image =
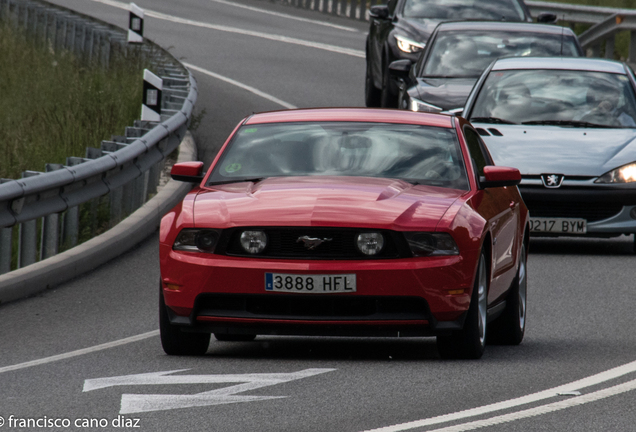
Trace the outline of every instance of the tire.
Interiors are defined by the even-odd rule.
[[[490,342],[503,345],[517,345],[521,343],[524,337],[526,322],[527,298],[527,261],[526,246],[524,241],[520,254],[518,271],[509,291],[506,301],[506,308],[501,316],[492,323],[490,330]]]
[[[257,335],[253,334],[234,334],[218,333],[214,333],[215,338],[219,341],[235,342],[246,341],[253,341]]]
[[[365,90],[365,105],[368,107],[381,107],[381,90],[376,88],[373,82],[372,75],[370,68],[370,63],[367,58],[366,65]]]
[[[167,309],[164,301],[163,292],[160,292],[159,309],[160,333],[162,346],[166,354],[171,355],[186,355],[193,356],[204,355],[208,349],[210,338],[210,333],[188,333],[184,332],[177,326],[172,325],[169,320]]]
[[[391,83],[390,74],[388,68],[388,59],[383,65],[383,84],[381,92],[381,106],[384,108],[398,108],[398,97],[392,93],[391,88]]]
[[[464,328],[460,331],[455,332],[449,336],[437,336],[437,345],[440,356],[444,359],[477,359],[481,358],[485,350],[487,331],[487,305],[488,283],[488,274],[485,255],[482,250],[478,265],[478,270],[475,279],[471,301],[464,325]]]

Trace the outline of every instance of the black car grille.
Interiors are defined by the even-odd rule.
[[[623,205],[619,203],[587,202],[535,202],[524,200],[527,206],[531,217],[572,218],[581,218],[585,219],[589,222],[600,221],[617,215],[622,209]]]
[[[423,320],[429,319],[428,304],[424,299],[417,297],[389,296],[319,296],[308,294],[296,295],[274,294],[263,295],[255,294],[203,294],[197,297],[195,308],[196,316],[228,317],[235,318],[270,319],[325,320]]]
[[[227,255],[257,258],[261,257],[293,259],[380,259],[397,258],[403,256],[411,256],[404,239],[399,233],[386,230],[369,230],[345,228],[301,227],[266,227],[264,228],[245,228],[229,230],[224,233],[225,241],[220,242],[222,245],[216,253],[223,253]],[[383,233],[385,244],[382,251],[377,255],[371,257],[363,254],[356,248],[356,241],[358,234],[371,231]],[[240,243],[240,235],[245,230],[253,230],[255,229],[262,230],[268,235],[268,245],[262,253],[255,255],[246,253]],[[310,250],[299,238],[307,236],[312,238],[331,239]]]

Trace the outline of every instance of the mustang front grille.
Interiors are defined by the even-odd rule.
[[[265,319],[326,320],[426,320],[430,317],[428,305],[424,299],[417,297],[385,296],[346,296],[318,297],[310,295],[292,295],[276,294],[272,295],[246,294],[202,294],[197,298],[195,306],[195,316]]]
[[[297,259],[387,259],[412,256],[402,234],[387,230],[374,230],[343,228],[301,227],[266,227],[262,228],[246,228],[226,230],[223,234],[224,238],[216,252],[228,255],[255,258],[263,257],[272,258]],[[268,241],[266,249],[261,254],[249,254],[242,247],[240,243],[240,235],[246,229],[256,229],[264,231],[267,235]],[[385,243],[382,251],[374,256],[365,255],[356,248],[356,239],[358,234],[371,231],[383,233]],[[301,236],[325,240],[320,244],[311,249],[302,241]]]

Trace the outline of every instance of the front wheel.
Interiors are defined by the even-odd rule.
[[[524,241],[519,256],[519,262],[518,271],[509,291],[506,301],[506,308],[503,314],[492,323],[491,330],[491,341],[497,344],[508,345],[517,345],[521,343],[524,337],[526,322],[527,296],[527,263],[526,246]]]
[[[485,350],[487,330],[487,304],[488,282],[488,274],[485,255],[483,250],[479,259],[478,268],[470,304],[463,330],[452,333],[450,336],[437,336],[437,345],[440,356],[445,359],[477,359],[481,358]]]
[[[208,349],[210,338],[210,333],[188,333],[184,332],[177,326],[172,325],[169,320],[168,314],[163,295],[163,291],[160,291],[159,311],[160,331],[161,342],[165,353],[169,355],[204,355]]]

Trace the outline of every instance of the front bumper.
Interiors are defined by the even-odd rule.
[[[632,187],[617,188],[601,187],[577,188],[563,187],[555,189],[527,186],[518,187],[530,213],[530,217],[581,218],[588,220],[586,236],[593,237],[618,236],[618,235],[636,233],[636,188]]]
[[[425,336],[439,334],[463,327],[463,320],[470,303],[475,266],[479,251],[472,251],[459,256],[378,260],[291,260],[242,258],[190,252],[174,252],[169,246],[161,244],[162,289],[171,322],[187,331],[202,331],[219,333],[371,336],[394,335]],[[357,290],[351,293],[302,294],[265,291],[265,272],[301,274],[356,274]]]

